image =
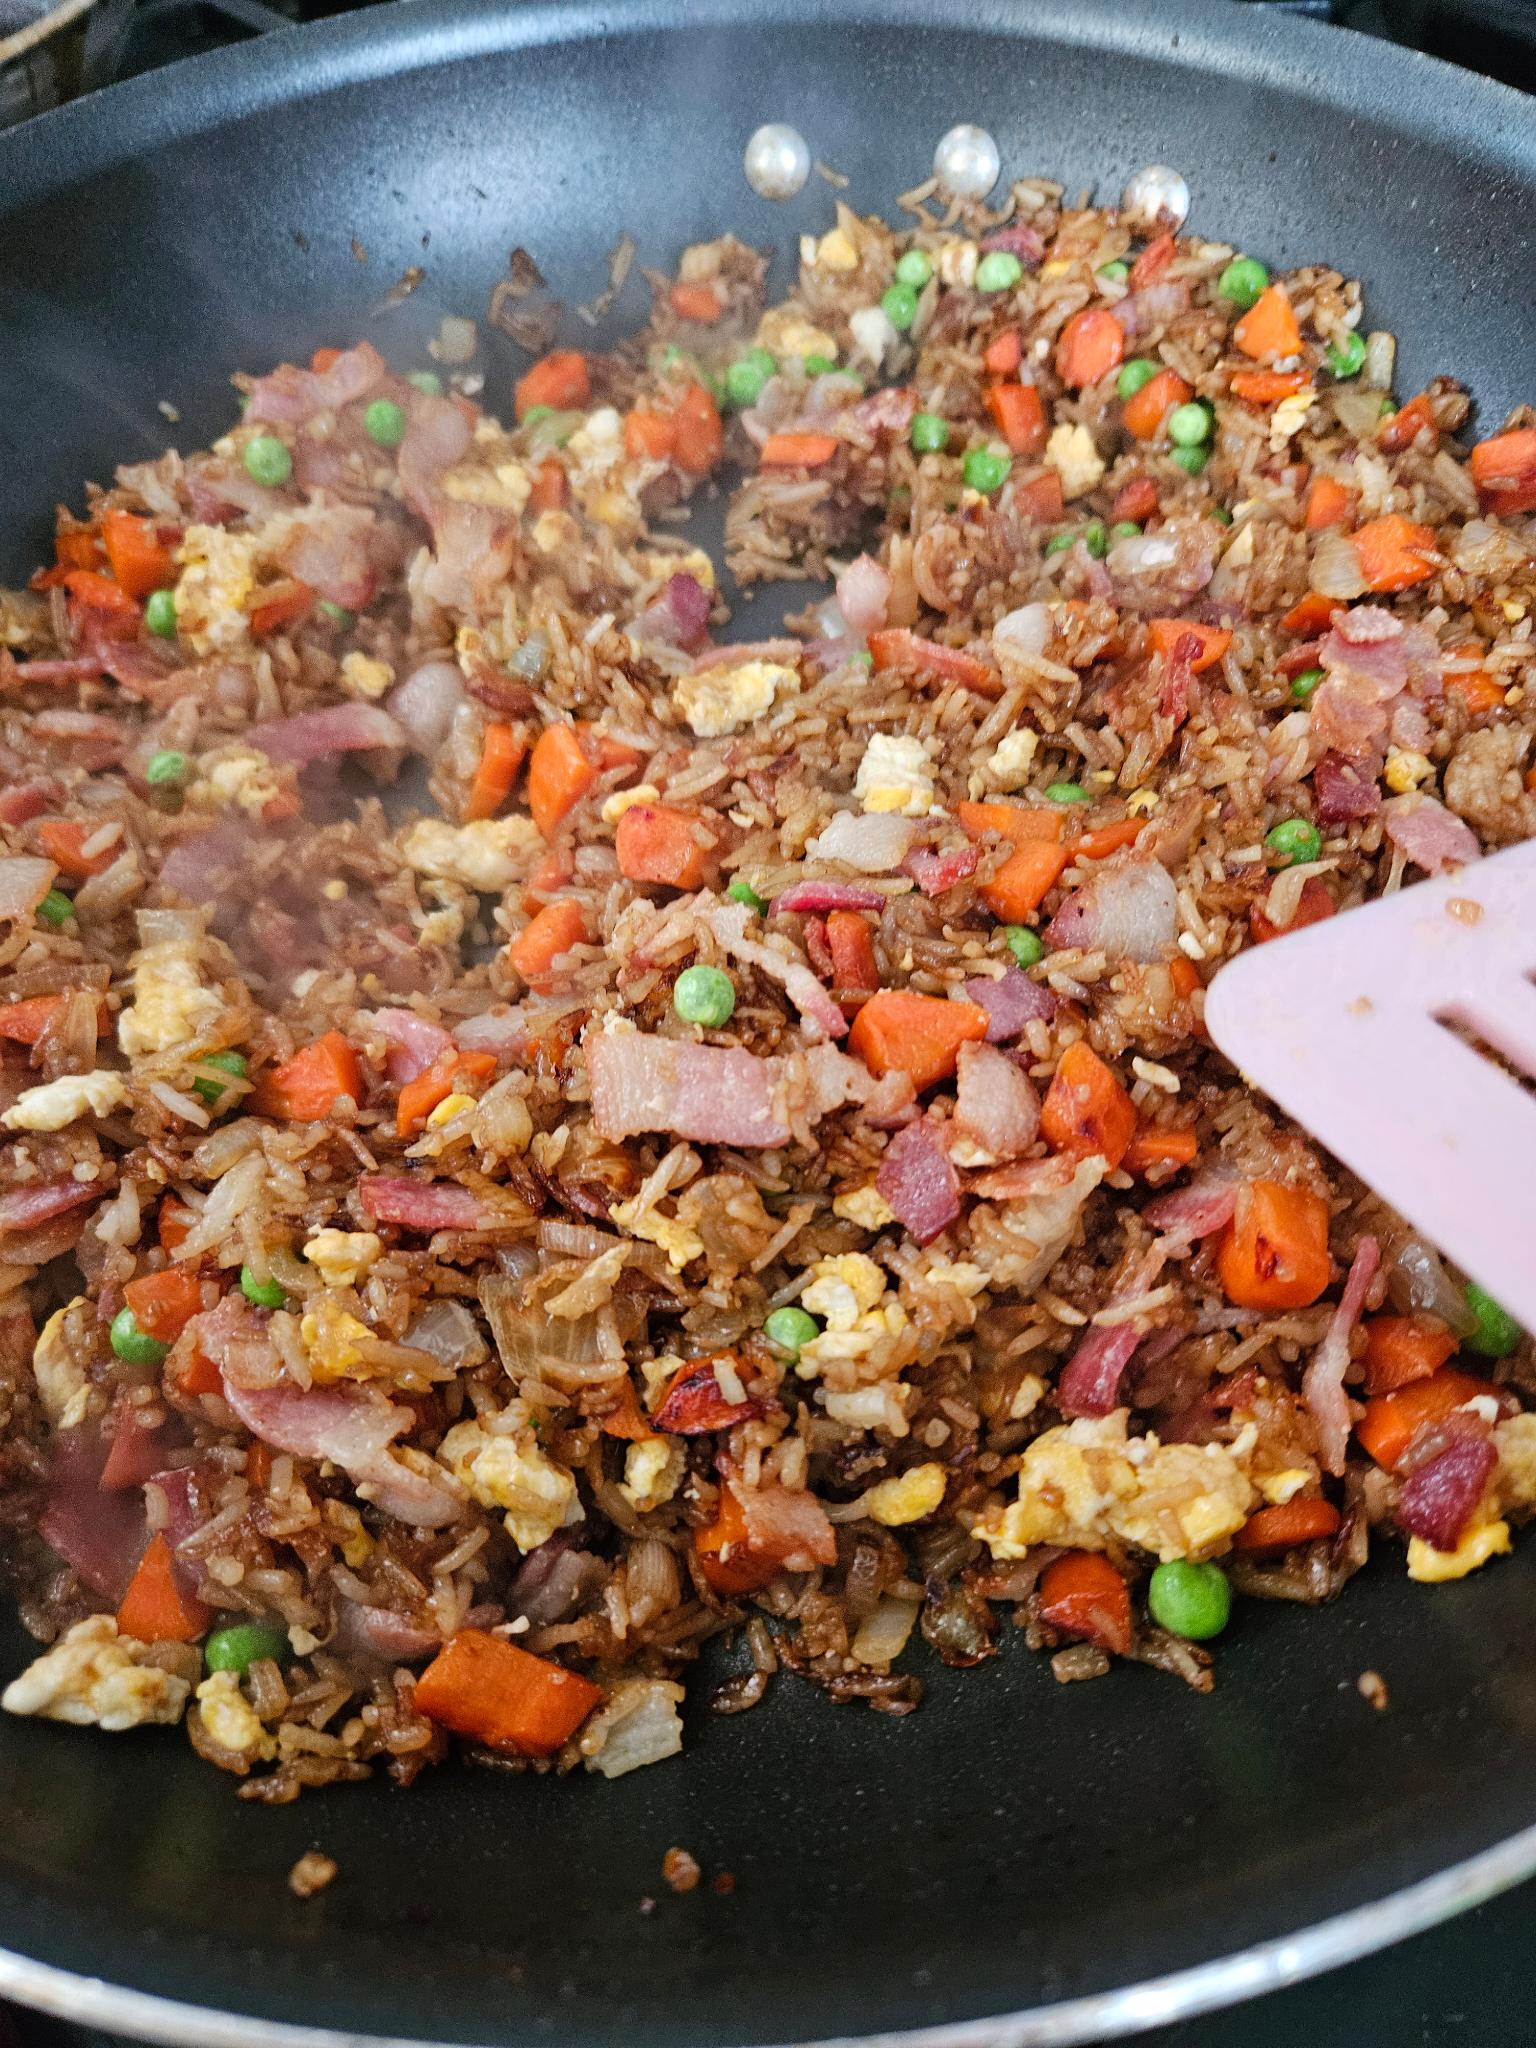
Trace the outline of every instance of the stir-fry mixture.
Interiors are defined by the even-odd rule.
[[[1214,1639],[1243,1599],[1331,1600],[1380,1541],[1428,1583],[1483,1567],[1536,1506],[1536,1372],[1520,1329],[1236,1077],[1202,1037],[1203,986],[1225,958],[1531,833],[1536,423],[1481,423],[1450,375],[1393,402],[1393,336],[1369,331],[1357,283],[1067,204],[1057,186],[1024,180],[997,210],[911,207],[900,230],[839,207],[783,303],[765,304],[765,255],[728,238],[683,251],[642,332],[612,355],[556,347],[498,393],[453,334],[458,367],[392,368],[368,341],[237,381],[242,409],[213,449],[130,466],[58,520],[57,562],[1,601],[0,1361],[8,1573],[43,1654],[5,1690],[6,1709],[109,1728],[181,1722],[197,1752],[268,1801],[382,1767],[403,1782],[450,1750],[621,1774],[680,1748],[682,1680],[706,1639],[730,1631],[737,1664],[710,1704],[749,1709],[781,1669],[895,1715],[919,1703],[913,1630],[956,1666],[989,1658],[1010,1624],[1069,1681],[1133,1659],[1209,1688]],[[768,642],[732,644],[723,569],[741,586],[822,578],[824,596]],[[723,568],[690,541],[689,503],[728,491]]]

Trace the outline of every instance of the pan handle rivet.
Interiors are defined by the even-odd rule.
[[[1001,162],[998,146],[989,132],[974,124],[959,124],[948,131],[937,144],[934,157],[934,174],[941,188],[954,197],[982,199],[992,190],[1000,174]]]
[[[769,123],[758,128],[748,141],[744,154],[744,168],[749,185],[759,197],[774,201],[792,198],[806,185],[810,170],[810,155],[806,140],[792,127],[783,123]]]
[[[1150,165],[1137,172],[1125,186],[1121,201],[1121,209],[1129,225],[1151,232],[1177,232],[1188,218],[1191,202],[1189,187],[1180,173],[1167,165]]]

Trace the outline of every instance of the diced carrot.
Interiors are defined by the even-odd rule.
[[[836,987],[841,991],[876,991],[879,987],[879,973],[874,950],[872,928],[863,914],[850,910],[834,910],[827,916],[827,933]]]
[[[1413,1382],[1429,1378],[1445,1364],[1459,1348],[1455,1333],[1440,1319],[1427,1314],[1378,1315],[1365,1321],[1365,1385],[1368,1396],[1388,1395]]]
[[[1401,452],[1413,445],[1421,434],[1426,432],[1430,435],[1429,445],[1432,449],[1438,442],[1438,434],[1428,392],[1420,392],[1382,422],[1377,437],[1379,445],[1388,452]]]
[[[819,467],[831,460],[841,444],[836,437],[812,432],[785,432],[769,435],[760,452],[760,467]]]
[[[694,812],[663,805],[634,804],[620,817],[615,836],[615,849],[620,871],[628,880],[690,890],[704,885],[714,842],[700,836],[700,819]]]
[[[1353,537],[1362,575],[1371,592],[1398,592],[1427,580],[1436,572],[1432,557],[1437,549],[1434,531],[1399,514],[1389,514],[1366,523],[1357,529]]]
[[[1104,1556],[1094,1552],[1069,1551],[1049,1565],[1040,1581],[1040,1613],[1043,1620],[1063,1634],[1097,1643],[1100,1647],[1122,1655],[1129,1649],[1132,1637],[1131,1609],[1127,1583]]]
[[[471,784],[464,814],[467,821],[490,819],[510,795],[525,753],[525,743],[520,729],[510,723],[494,722],[486,727],[480,760]]]
[[[625,449],[630,457],[637,459],[665,460],[673,453],[676,437],[676,423],[673,416],[638,406],[625,417]]]
[[[896,1070],[907,1073],[919,1091],[953,1074],[960,1045],[986,1037],[988,1015],[979,1005],[929,996],[908,990],[883,990],[863,1005],[852,1025],[846,1045],[877,1077]]]
[[[1282,629],[1289,634],[1307,638],[1323,633],[1328,629],[1334,616],[1345,607],[1342,600],[1324,596],[1315,592],[1309,592],[1283,615],[1280,622]]]
[[[1231,389],[1234,396],[1250,405],[1268,407],[1307,388],[1309,378],[1305,371],[1261,370],[1235,372],[1231,379]]]
[[[1081,1039],[1064,1051],[1042,1106],[1040,1130],[1055,1150],[1080,1158],[1101,1154],[1113,1168],[1121,1163],[1136,1132],[1138,1118],[1134,1104],[1113,1070]]]
[[[679,318],[698,324],[712,325],[718,322],[723,312],[722,302],[709,283],[679,280],[671,286],[668,296],[671,309]]]
[[[81,880],[103,872],[123,851],[124,842],[120,834],[103,850],[87,855],[83,850],[102,829],[102,824],[88,821],[43,818],[38,825],[38,839],[43,852],[68,878]]]
[[[1170,961],[1169,974],[1179,998],[1186,1000],[1203,985],[1199,971],[1195,964],[1182,954],[1175,954]]]
[[[550,838],[568,813],[592,786],[599,768],[589,759],[574,726],[559,724],[546,727],[535,743],[529,761],[527,791],[530,813],[544,838]]]
[[[1319,876],[1310,876],[1304,883],[1296,910],[1290,923],[1283,927],[1274,925],[1260,901],[1250,905],[1249,918],[1251,932],[1255,943],[1266,943],[1329,918],[1335,914],[1336,907],[1326,885]]]
[[[308,614],[316,601],[316,593],[312,587],[299,579],[290,579],[283,583],[272,586],[264,593],[263,602],[249,613],[251,635],[259,639],[301,619]]]
[[[724,432],[718,409],[710,392],[701,384],[688,385],[679,402],[675,416],[674,458],[677,464],[685,473],[696,476],[708,475],[723,454]]]
[[[197,1397],[207,1394],[222,1394],[224,1387],[222,1373],[218,1365],[194,1343],[185,1351],[176,1355],[173,1364],[176,1388],[183,1396]],[[248,1477],[250,1460],[254,1452],[247,1452]],[[265,1452],[267,1447],[262,1445],[261,1450]]]
[[[143,1275],[127,1283],[123,1290],[124,1298],[141,1330],[159,1342],[175,1343],[187,1322],[202,1309],[201,1287],[196,1275],[185,1266],[176,1266]]]
[[[552,456],[544,459],[535,470],[529,496],[529,507],[538,512],[557,510],[563,505],[566,491],[566,473],[561,463]]]
[[[1332,1503],[1318,1496],[1297,1496],[1289,1501],[1260,1509],[1251,1516],[1233,1539],[1234,1550],[1247,1555],[1273,1555],[1335,1534],[1342,1523],[1340,1512]]]
[[[1346,485],[1334,478],[1318,475],[1312,482],[1306,501],[1305,521],[1306,529],[1314,532],[1350,524],[1353,504],[1352,494]],[[1324,604],[1337,602],[1323,599]]]
[[[27,1046],[35,1045],[49,1022],[62,1008],[67,1000],[64,994],[51,994],[20,999],[0,1007],[0,1039]]]
[[[555,848],[546,853],[530,873],[521,894],[521,907],[531,916],[548,897],[571,880],[574,870],[572,857],[565,848]]]
[[[1167,414],[1190,398],[1192,387],[1176,371],[1165,367],[1150,378],[1122,405],[1122,420],[1126,430],[1138,439],[1151,441],[1157,435]]]
[[[485,1081],[496,1071],[496,1057],[488,1052],[462,1051],[450,1046],[427,1067],[402,1085],[397,1100],[396,1130],[399,1137],[409,1137],[423,1126],[433,1110],[468,1081]]]
[[[1058,341],[1055,360],[1058,375],[1068,388],[1076,390],[1095,383],[1118,367],[1124,357],[1124,331],[1107,308],[1089,306],[1076,314],[1065,324]]]
[[[657,1431],[677,1435],[698,1435],[726,1429],[757,1414],[759,1404],[751,1400],[732,1400],[719,1380],[716,1363],[723,1362],[736,1369],[740,1362],[730,1351],[685,1361],[670,1378],[652,1417]]]
[[[613,1406],[597,1419],[602,1433],[622,1440],[638,1442],[652,1439],[657,1433],[650,1425],[640,1407],[633,1381],[626,1376],[617,1382]]]
[[[1064,518],[1065,506],[1060,472],[1053,468],[1047,468],[1034,477],[1010,480],[1008,491],[1013,508],[1019,517],[1027,521],[1044,524],[1058,523]]]
[[[1198,1155],[1199,1146],[1197,1133],[1192,1126],[1182,1126],[1148,1124],[1139,1126],[1120,1162],[1127,1172],[1144,1173],[1151,1167],[1160,1165],[1185,1166],[1192,1164]]]
[[[160,1247],[173,1255],[185,1241],[197,1219],[197,1212],[172,1193],[162,1197],[158,1212],[157,1231]]]
[[[1445,688],[1459,697],[1472,717],[1481,715],[1500,707],[1505,699],[1505,687],[1487,669],[1463,670],[1448,674],[1445,679]],[[1451,653],[1462,659],[1481,658],[1484,652],[1481,641],[1469,639],[1452,646]]]
[[[1500,1390],[1493,1383],[1445,1366],[1430,1377],[1410,1383],[1397,1391],[1369,1400],[1355,1431],[1359,1442],[1376,1463],[1388,1472],[1396,1469],[1418,1429],[1426,1423],[1437,1422],[1472,1399],[1485,1396],[1497,1398]]]
[[[92,528],[84,527],[57,534],[55,540],[56,562],[63,569],[92,569],[101,561],[102,551],[98,535]]]
[[[1060,842],[1066,818],[1060,809],[1030,807],[999,801],[986,802],[961,800],[956,807],[956,817],[968,835],[976,839],[991,831],[1012,845],[1028,841]]]
[[[1018,329],[1008,329],[993,339],[984,352],[984,366],[993,375],[1006,378],[1016,374],[1022,359],[1022,337]]]
[[[1333,1268],[1328,1249],[1329,1210],[1326,1202],[1311,1191],[1266,1179],[1245,1182],[1239,1190],[1236,1213],[1217,1246],[1217,1270],[1226,1296],[1237,1306],[1267,1310],[1303,1307],[1317,1300],[1329,1283]]]
[[[590,377],[585,356],[573,350],[560,350],[551,353],[535,363],[516,384],[514,396],[516,417],[521,422],[530,410],[538,406],[549,406],[558,411],[578,409],[586,405],[591,395]]]
[[[137,638],[142,620],[141,607],[113,579],[90,569],[69,569],[61,579],[69,595],[71,614],[78,624],[90,624],[100,636],[114,639]]]
[[[1142,817],[1131,816],[1089,828],[1068,844],[1067,850],[1072,860],[1101,859],[1136,842],[1147,822]]]
[[[1495,436],[1476,444],[1471,451],[1470,470],[1486,510],[1498,515],[1509,516],[1536,509],[1536,427],[1524,427]]]
[[[715,1521],[694,1531],[694,1549],[704,1576],[716,1594],[728,1597],[754,1592],[768,1583],[781,1568],[778,1558],[750,1546],[748,1525],[738,1496],[728,1482],[721,1484]]]
[[[1283,285],[1273,282],[1237,322],[1232,337],[1236,346],[1251,357],[1261,360],[1267,357],[1289,357],[1301,351],[1302,337],[1292,307]]]
[[[1151,478],[1143,476],[1130,479],[1120,488],[1112,504],[1110,517],[1113,524],[1128,521],[1143,525],[1159,511],[1159,500],[1157,487]]]
[[[319,347],[313,351],[310,361],[310,370],[322,374],[333,366],[343,353],[341,349],[333,347]]]
[[[1013,455],[1025,458],[1037,457],[1044,451],[1047,435],[1046,417],[1038,389],[1032,384],[998,382],[987,386],[986,400],[995,422]]]
[[[987,663],[968,653],[916,635],[904,628],[889,628],[873,632],[867,637],[875,671],[893,669],[904,672],[929,673],[960,683],[985,695],[996,696],[1001,692],[998,675]]]
[[[179,573],[169,550],[161,544],[154,521],[116,509],[103,515],[101,530],[104,549],[116,582],[132,598],[143,599],[155,590],[174,584]]]
[[[1148,634],[1154,648],[1166,661],[1171,658],[1180,640],[1190,636],[1199,642],[1199,651],[1188,663],[1192,672],[1199,674],[1219,662],[1231,644],[1232,631],[1206,624],[1177,618],[1154,618],[1148,622]]]
[[[1001,922],[1012,924],[1024,923],[1037,909],[1068,863],[1070,855],[1062,846],[1039,840],[1029,840],[1018,843],[1013,853],[982,887],[983,898]]]
[[[116,1613],[119,1634],[143,1642],[172,1641],[190,1644],[207,1631],[212,1611],[198,1597],[184,1592],[178,1582],[176,1561],[164,1534],[152,1536]]]
[[[426,1716],[466,1738],[524,1757],[544,1757],[558,1751],[602,1698],[601,1688],[583,1676],[478,1629],[459,1629],[415,1682],[415,1704]]]
[[[1127,279],[1130,291],[1138,291],[1155,279],[1172,261],[1176,246],[1173,234],[1166,231],[1152,239],[1134,261]]]
[[[258,1113],[294,1121],[317,1121],[331,1116],[337,1098],[345,1096],[360,1105],[365,1091],[357,1053],[339,1031],[331,1030],[267,1072],[259,1080],[248,1105]]]
[[[545,905],[513,939],[507,947],[507,958],[524,980],[532,984],[548,974],[556,959],[582,940],[586,934],[585,916],[581,905],[570,898],[560,898]]]

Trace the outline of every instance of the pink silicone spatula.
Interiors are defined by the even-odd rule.
[[[1528,1328],[1536,1328],[1536,889],[1535,840],[1245,952],[1213,978],[1204,1010],[1210,1036],[1250,1083],[1269,1095]]]

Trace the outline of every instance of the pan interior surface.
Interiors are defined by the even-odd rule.
[[[1131,1666],[1092,1686],[1059,1687],[1019,1641],[969,1675],[924,1663],[926,1705],[906,1721],[842,1709],[786,1679],[747,1717],[713,1717],[706,1672],[693,1682],[685,1758],[612,1784],[445,1769],[404,1795],[374,1784],[271,1811],[242,1802],[175,1737],[113,1740],[31,1723],[0,1724],[0,1947],[113,1984],[278,2022],[449,2043],[774,2043],[940,2026],[1111,1992],[1277,1939],[1403,1889],[1536,1823],[1536,1566],[1529,1548],[1458,1587],[1416,1589],[1384,1558],[1327,1611],[1244,1605],[1208,1700]],[[791,120],[869,211],[928,176],[934,140],[958,119],[991,128],[1009,176],[1034,171],[1110,196],[1145,162],[1173,162],[1191,183],[1195,227],[1282,266],[1320,260],[1365,280],[1370,323],[1397,333],[1402,391],[1445,369],[1469,383],[1493,423],[1530,390],[1536,137],[1522,101],[1397,50],[1221,7],[882,7],[630,5],[579,13],[470,1],[391,6],[155,76],[0,141],[6,258],[0,278],[0,448],[11,481],[0,572],[14,578],[44,552],[54,502],[175,440],[197,446],[232,416],[227,373],[365,334],[404,362],[449,311],[477,314],[520,244],[569,303],[596,295],[621,226],[650,265],[724,229],[783,250],[830,221],[833,192],[819,179],[782,207],[752,197],[741,174],[741,146],[761,120]],[[301,1904],[282,1880],[312,1845],[338,1859],[339,1881]],[[707,1881],[679,1898],[660,1879],[671,1845],[697,1856]],[[485,402],[505,407],[516,354],[493,336]],[[642,318],[646,292],[637,272],[598,339]],[[1391,1707],[1373,1712],[1355,1683],[1367,1667],[1386,1677]],[[1011,2027],[1010,2040],[1067,2040],[1046,2015]],[[410,265],[426,275],[402,305],[382,305]]]

